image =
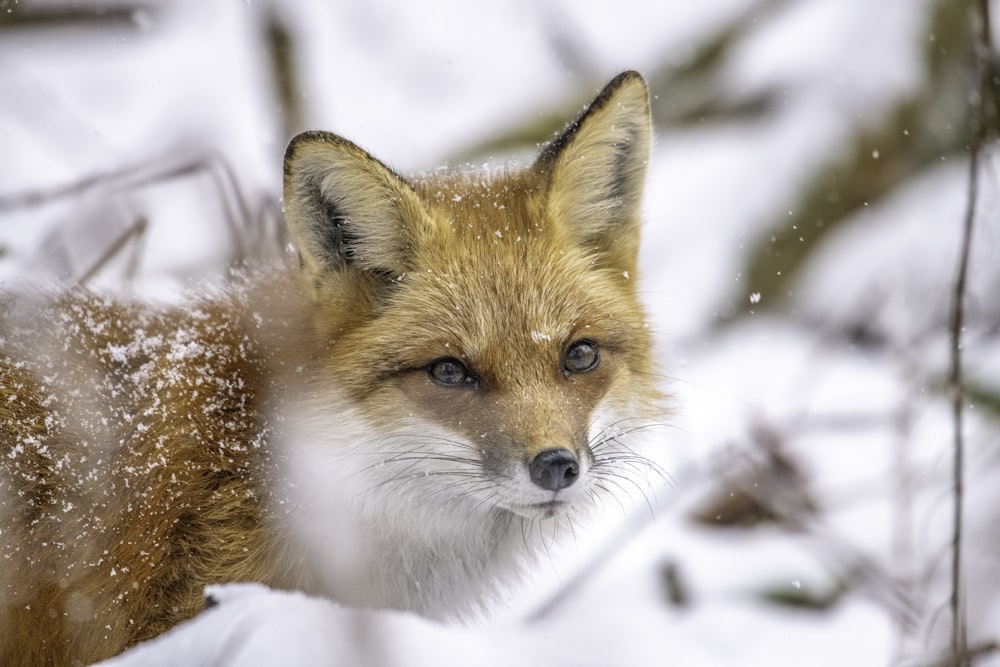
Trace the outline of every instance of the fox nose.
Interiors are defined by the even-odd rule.
[[[564,448],[546,450],[538,454],[528,466],[531,479],[534,484],[546,490],[555,491],[571,486],[577,479],[579,475],[579,463],[572,452]]]

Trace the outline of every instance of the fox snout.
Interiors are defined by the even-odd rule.
[[[588,439],[577,433],[560,437],[555,433],[550,432],[532,447],[530,435],[511,442],[504,437],[485,444],[482,470],[492,479],[493,503],[526,517],[549,517],[568,512],[593,493],[597,480],[594,475],[598,461]]]
[[[531,481],[537,486],[546,491],[559,491],[573,485],[580,476],[580,464],[576,457],[570,450],[563,448],[547,449],[534,457],[528,466],[528,471]]]

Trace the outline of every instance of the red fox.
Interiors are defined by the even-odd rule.
[[[511,584],[536,553],[606,495],[622,493],[650,463],[630,446],[630,435],[663,417],[649,330],[636,290],[641,200],[651,139],[648,93],[642,77],[630,71],[617,76],[563,133],[543,148],[531,167],[486,175],[456,172],[406,180],[353,143],[329,133],[307,132],[292,139],[284,160],[284,206],[298,262],[247,272],[236,284],[172,307],[116,300],[78,289],[47,297],[9,292],[0,302],[0,665],[82,665],[111,656],[200,612],[206,584],[247,581],[327,596],[349,606],[406,609],[441,620],[477,612]]]

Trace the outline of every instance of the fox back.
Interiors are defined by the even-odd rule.
[[[4,664],[75,664],[101,659],[161,632],[202,609],[205,584],[248,580],[325,595],[349,605],[412,610],[436,618],[460,618],[481,608],[514,582],[547,539],[555,539],[604,496],[622,494],[650,464],[630,446],[632,434],[662,417],[650,337],[636,291],[641,196],[650,144],[648,93],[640,76],[629,71],[613,80],[587,109],[525,169],[486,174],[456,172],[406,180],[359,147],[331,133],[307,132],[293,139],[285,155],[285,216],[299,256],[294,266],[250,270],[232,286],[173,309],[119,302],[78,290],[48,298],[6,295],[0,302],[0,660]]]

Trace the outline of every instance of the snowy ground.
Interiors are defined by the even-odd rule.
[[[306,125],[346,135],[401,170],[431,168],[534,114],[571,111],[583,81],[591,91],[623,68],[645,70],[690,57],[693,45],[738,15],[760,11],[760,26],[734,46],[717,84],[735,98],[779,89],[781,105],[764,119],[659,127],[648,188],[642,279],[678,409],[672,434],[653,444],[673,483],[655,490],[656,521],[642,505],[631,516],[612,511],[490,620],[448,629],[404,614],[351,611],[320,600],[240,585],[217,590],[218,608],[110,665],[404,664],[689,665],[923,665],[946,640],[950,427],[944,393],[934,387],[946,367],[946,340],[932,324],[946,308],[965,194],[965,165],[948,159],[859,216],[828,244],[796,290],[790,309],[717,326],[728,299],[764,302],[775,295],[740,291],[740,256],[859,117],[873,116],[918,85],[925,0],[796,0],[764,13],[762,0],[474,3],[307,0],[275,4],[300,40],[302,100]],[[268,3],[175,2],[140,10],[108,32],[71,28],[3,33],[0,49],[0,280],[25,275],[41,280],[79,278],[140,217],[148,222],[145,235],[93,280],[119,286],[129,261],[139,268],[132,288],[169,299],[192,280],[219,277],[227,260],[258,248],[249,220],[274,215],[285,142],[261,34]],[[988,538],[996,520],[996,424],[970,408],[970,530]],[[970,631],[974,638],[996,638],[1000,622],[997,543],[986,538],[970,546]],[[999,278],[996,187],[989,186],[973,268],[972,303],[990,303]],[[994,390],[1000,389],[1000,346],[974,312],[968,334],[969,373]],[[764,504],[780,518],[754,527],[721,527],[692,520],[737,496]],[[877,346],[843,334],[862,313],[891,337]],[[67,196],[32,204],[15,198],[109,175]]]

